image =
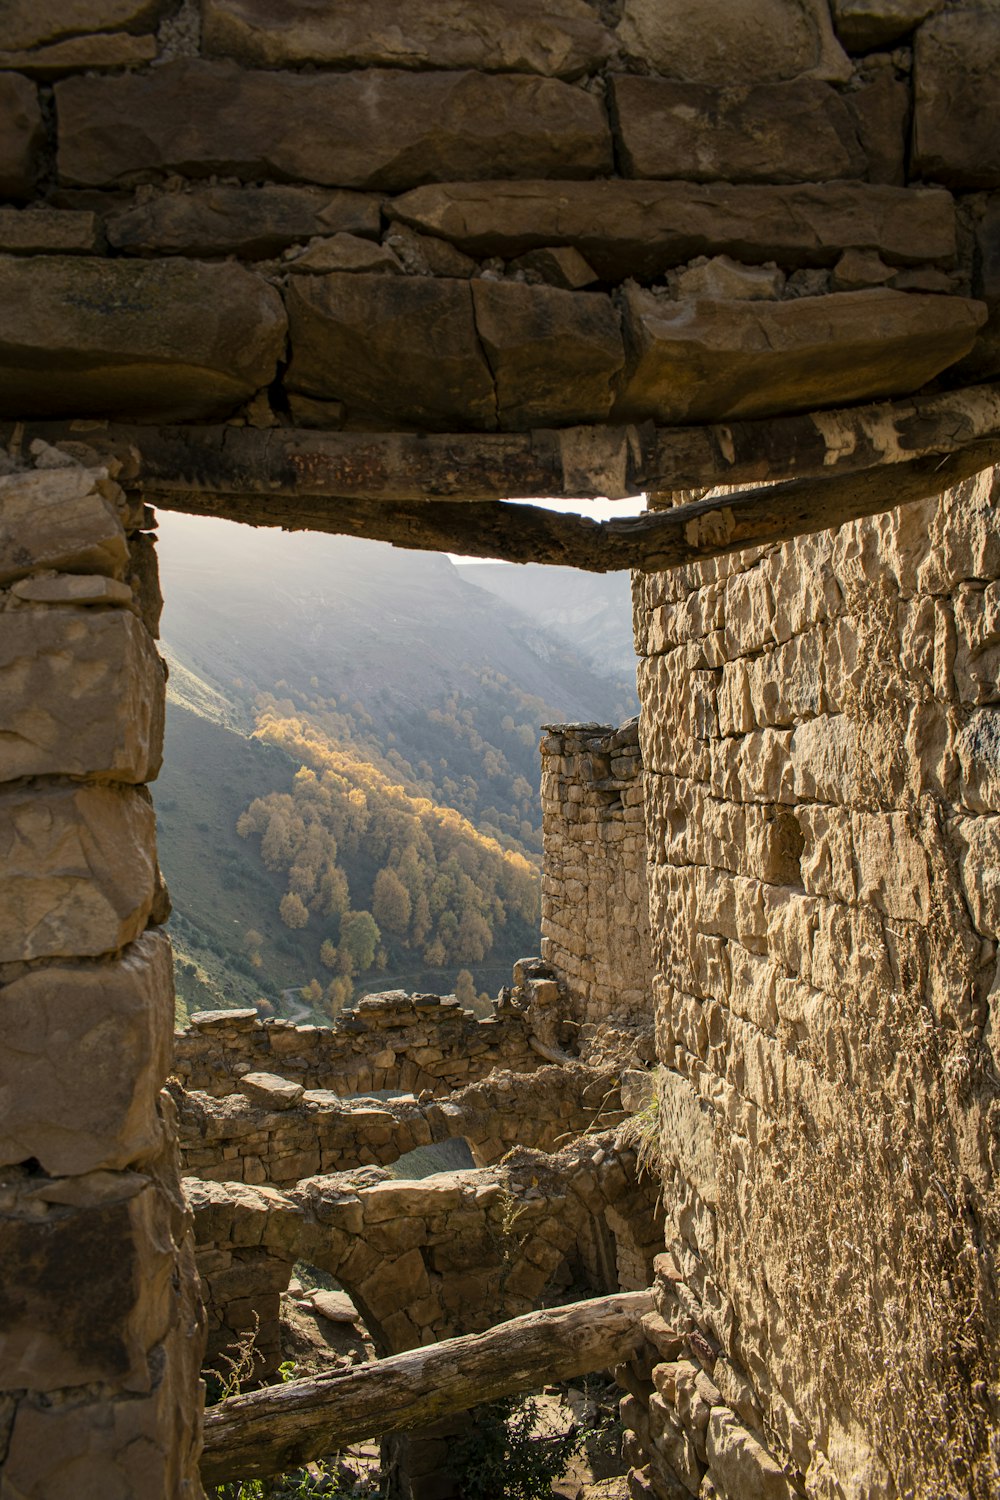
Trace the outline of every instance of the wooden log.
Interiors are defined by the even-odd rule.
[[[251,524],[348,535],[386,541],[403,549],[441,551],[522,563],[545,563],[601,573],[627,569],[654,572],[763,544],[783,541],[937,495],[1000,460],[1000,439],[939,458],[935,456],[827,479],[803,480],[740,492],[632,517],[598,523],[585,516],[559,514],[541,507],[500,502],[379,504],[303,496],[223,495],[205,492],[150,494],[146,497],[166,509],[226,517]]]
[[[364,1365],[231,1397],[206,1411],[200,1476],[206,1485],[278,1474],[364,1439],[420,1427],[447,1415],[510,1395],[531,1391],[550,1381],[575,1378],[627,1361],[639,1351],[644,1339],[640,1319],[654,1308],[652,1290],[613,1295],[524,1315],[477,1334],[455,1338]]]
[[[167,494],[193,492],[353,498],[371,503],[443,499],[470,501],[527,498],[621,498],[645,493],[851,473],[953,451],[1000,434],[1000,382],[933,395],[835,410],[692,427],[598,426],[510,433],[357,433],[288,428],[259,429],[221,425],[152,427],[94,423],[38,422],[0,425],[0,441],[25,452],[33,441],[86,444],[124,463],[121,482]]]

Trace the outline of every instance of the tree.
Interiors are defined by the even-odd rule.
[[[374,917],[380,926],[400,936],[406,933],[411,913],[411,896],[393,868],[383,868],[377,872],[374,883],[372,908]]]
[[[318,980],[314,977],[310,981],[301,991],[301,998],[306,1004],[315,1005],[321,1001],[323,997],[323,988]]]
[[[306,926],[309,919],[308,911],[300,896],[294,892],[288,892],[282,899],[279,905],[279,912],[282,922],[291,929],[298,929]]]
[[[327,938],[322,944],[320,950],[320,961],[328,970],[335,971],[337,966],[338,951],[335,945]]]
[[[477,997],[473,976],[467,969],[461,969],[456,977],[454,993],[456,998],[462,1005],[467,1006],[473,1003]]]
[[[351,958],[356,971],[363,972],[372,966],[380,936],[380,931],[372,915],[368,911],[348,912],[341,918],[340,948],[347,951]]]

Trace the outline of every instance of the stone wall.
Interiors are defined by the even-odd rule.
[[[571,1286],[596,1293],[649,1285],[653,1257],[662,1244],[662,1218],[655,1209],[656,1185],[648,1176],[637,1178],[635,1154],[606,1133],[569,1145],[554,1156],[520,1149],[496,1167],[393,1182],[379,1168],[306,1180],[287,1190],[186,1179],[185,1188],[193,1213],[208,1314],[210,1362],[259,1318],[258,1346],[273,1370],[278,1362],[278,1303],[298,1260],[336,1276],[362,1313],[381,1355],[484,1328],[549,1301]]]
[[[652,970],[646,874],[646,848],[642,769],[637,720],[618,728],[594,725],[546,726],[541,746],[544,860],[542,883],[542,955],[559,978],[560,992],[546,1009],[535,1002],[532,1012],[536,1032],[543,1040],[558,1041],[590,1060],[606,1059],[620,1064],[633,1057],[649,1062],[652,1058]]]
[[[997,1403],[997,944],[1000,933],[1000,634],[1000,481],[987,473],[941,498],[811,538],[636,582],[654,941],[662,1164],[669,1254],[659,1265],[660,1311],[684,1341],[659,1369],[635,1440],[646,1459],[635,1494],[814,1496],[826,1500],[996,1494]]]
[[[144,784],[157,774],[161,756],[165,674],[155,648],[158,602],[148,515],[128,501],[106,468],[88,468],[38,445],[35,469],[17,472],[0,456],[0,1237],[0,1425],[5,1495],[200,1495],[195,1466],[201,1426],[197,1384],[205,1333],[193,1265],[190,1223],[177,1179],[173,1120],[158,1096],[169,1066],[174,991],[169,944],[157,926],[168,911],[156,864],[153,810]]]
[[[542,1065],[542,1057],[530,1046],[531,1020],[508,1005],[498,1005],[494,1015],[481,1021],[452,998],[393,991],[360,999],[356,1007],[339,1015],[330,1027],[298,1026],[286,1021],[261,1021],[254,1009],[195,1013],[188,1028],[174,1034],[173,1072],[184,1087],[223,1097],[239,1088],[242,1077],[251,1072],[273,1073],[308,1089],[329,1091],[343,1097],[385,1090],[429,1091],[437,1097],[486,1076],[497,1067],[527,1073]]]
[[[580,1066],[547,1066],[529,1074],[500,1072],[449,1095],[445,1102],[408,1094],[389,1099],[343,1099],[328,1091],[308,1091],[273,1074],[245,1074],[238,1092],[220,1100],[204,1093],[175,1090],[182,1172],[208,1180],[288,1185],[316,1175],[342,1172],[361,1165],[389,1165],[416,1148],[452,1140],[465,1140],[477,1166],[491,1165],[516,1147],[550,1152],[589,1131],[611,1128],[624,1118],[616,1074]]]
[[[12,0],[0,22],[0,186],[11,205],[0,212],[0,417],[172,422],[228,420],[327,428],[510,431],[608,422],[691,422],[826,406],[917,389],[950,365],[979,376],[999,367],[994,325],[976,335],[997,299],[996,258],[1000,20],[990,6],[843,0],[713,0],[709,8],[635,0],[619,4],[378,0],[361,10],[332,0],[90,0]]]

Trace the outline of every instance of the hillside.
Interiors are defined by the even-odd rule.
[[[634,649],[632,629],[630,575],[626,572],[601,575],[582,575],[574,570],[538,564],[489,563],[460,567],[463,580],[487,591],[523,613],[539,628],[572,648],[600,672],[627,675],[634,673]]]
[[[464,968],[475,975],[459,981],[468,994],[507,982],[513,959],[537,948],[537,865],[540,848],[537,745],[540,723],[560,719],[620,719],[635,711],[634,678],[599,669],[557,633],[481,587],[445,557],[406,554],[348,539],[264,532],[181,516],[161,515],[160,554],[164,595],[163,648],[171,667],[165,768],[156,789],[162,862],[174,902],[179,992],[190,1006],[253,1003],[262,996],[285,1010],[305,985],[322,1011],[368,989],[391,985],[451,991]]]

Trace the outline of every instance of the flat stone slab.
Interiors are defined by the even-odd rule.
[[[0,413],[9,417],[56,416],[176,421],[225,416],[272,379],[284,347],[286,320],[280,296],[261,278],[235,264],[209,264],[178,260],[147,262],[52,256],[29,260],[0,256]]]
[[[80,466],[31,471],[0,477],[0,585],[8,585],[39,570],[122,578],[130,557],[123,524],[113,503],[101,493],[93,475]]]
[[[132,185],[176,172],[193,178],[219,174],[252,181],[267,177],[342,187],[396,191],[434,180],[563,176],[569,161],[574,178],[598,176],[613,171],[610,128],[602,101],[581,89],[557,80],[520,75],[485,75],[471,71],[414,73],[391,70],[339,73],[248,72],[228,63],[180,59],[144,74],[71,77],[55,86],[59,127],[58,170],[62,183],[78,186]]]
[[[832,0],[833,17],[837,35],[847,48],[854,52],[865,53],[900,41],[910,33],[923,21],[943,8],[945,0]]]
[[[749,263],[773,260],[786,267],[832,266],[845,248],[875,249],[890,264],[952,263],[956,250],[954,204],[949,194],[940,190],[908,190],[878,185],[830,184],[798,186],[698,185],[676,182],[560,182],[451,183],[421,187],[387,204],[388,216],[425,233],[446,238],[470,255],[513,257],[544,246],[574,245],[605,281],[620,281],[630,276],[651,279],[698,256],[724,254]]]
[[[713,300],[674,301],[634,287],[626,291],[624,305],[627,339],[637,358],[616,414],[631,420],[651,419],[665,423],[714,420],[809,409],[913,391],[968,352],[986,316],[985,304],[964,299],[874,289],[780,302]]]
[[[613,49],[613,37],[600,21],[595,8],[581,0],[547,0],[544,8],[529,0],[374,0],[360,6],[351,1],[318,7],[309,0],[287,0],[278,8],[269,0],[205,0],[203,31],[206,52],[261,67],[299,67],[309,63],[355,67],[473,69],[574,78],[601,67]]]
[[[379,197],[349,190],[328,190],[268,184],[251,188],[218,185],[162,195],[109,214],[105,225],[110,246],[127,254],[239,255],[251,258],[275,256],[289,246],[315,237],[345,232],[377,239],[381,221]]]
[[[617,117],[622,165],[627,176],[647,178],[676,178],[700,181],[783,183],[865,178],[867,163],[849,109],[839,94],[830,85],[812,79],[720,91],[703,85],[624,75],[611,79],[611,96]]]
[[[294,1107],[302,1097],[305,1091],[303,1085],[285,1079],[278,1075],[267,1072],[252,1072],[244,1075],[239,1082],[239,1091],[254,1104],[273,1110],[283,1111]]]

